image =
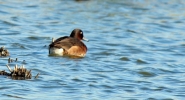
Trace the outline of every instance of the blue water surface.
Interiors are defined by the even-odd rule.
[[[0,0],[0,46],[4,46],[10,51],[10,58],[18,58],[18,62],[9,65],[13,68],[16,63],[20,66],[23,64],[27,69],[31,69],[33,78],[28,80],[13,80],[5,76],[0,76],[0,99],[4,100],[17,99],[26,99],[30,100],[34,99],[49,100],[53,99],[58,100],[181,100],[185,98],[185,26],[185,0],[30,0]],[[63,36],[68,36],[74,28],[81,28],[84,32],[84,36],[90,40],[89,42],[84,42],[88,48],[88,52],[84,58],[52,57],[48,55],[48,46],[51,42],[53,38],[57,38]],[[9,71],[6,67],[8,57],[2,57],[0,63],[0,70],[4,70]],[[38,79],[34,79],[34,76],[38,73],[40,73]]]

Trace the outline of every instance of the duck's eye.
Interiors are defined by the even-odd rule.
[[[80,32],[80,34],[83,34],[83,32]]]

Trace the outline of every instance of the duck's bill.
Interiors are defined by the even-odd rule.
[[[89,40],[85,38],[81,39],[88,42]]]

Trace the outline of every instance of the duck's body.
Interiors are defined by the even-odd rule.
[[[81,40],[83,40],[83,34],[82,30],[78,29],[74,29],[71,34],[72,35],[68,36],[61,37],[52,42],[49,46],[49,54],[52,55],[64,56],[65,55],[73,56],[84,57],[87,51],[87,47],[86,46]]]

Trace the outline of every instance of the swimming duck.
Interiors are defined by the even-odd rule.
[[[61,37],[57,39],[52,41],[52,42],[49,46],[49,54],[51,55],[55,55],[62,56],[67,55],[71,56],[84,57],[86,55],[87,49],[86,45],[80,40],[84,40],[89,41],[83,37],[83,31],[80,29],[75,29],[71,32],[70,36],[67,36]]]

